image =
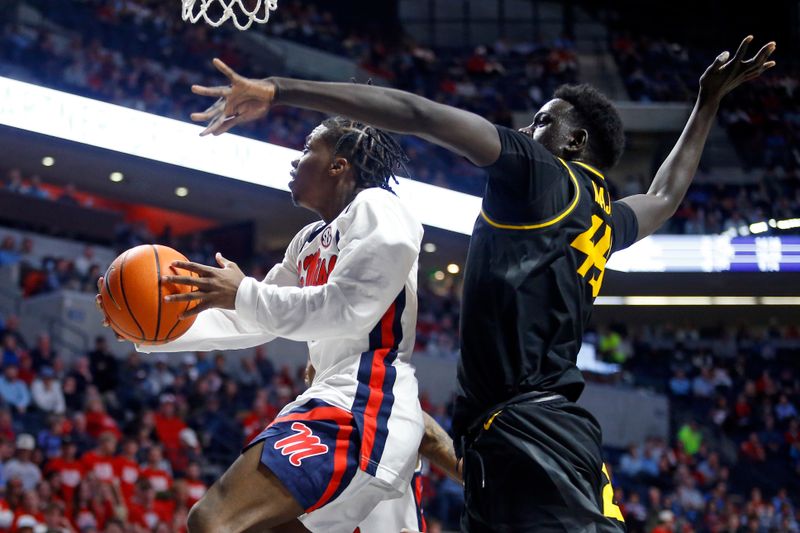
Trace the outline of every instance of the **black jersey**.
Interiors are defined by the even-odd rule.
[[[457,434],[464,434],[471,421],[495,405],[529,391],[551,391],[575,402],[584,387],[584,380],[575,362],[594,301],[602,286],[606,262],[612,252],[628,246],[635,241],[638,227],[633,211],[625,204],[611,201],[604,177],[595,169],[583,163],[562,161],[524,133],[497,126],[502,148],[498,161],[486,168],[489,176],[481,213],[474,227],[465,269],[461,321],[461,357],[458,370],[459,394],[454,425]]]

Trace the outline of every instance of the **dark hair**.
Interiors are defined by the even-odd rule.
[[[401,169],[405,169],[405,165],[409,160],[402,148],[396,140],[388,134],[378,129],[344,117],[338,116],[326,119],[322,123],[327,129],[323,137],[333,148],[333,154],[346,157],[356,171],[356,183],[358,187],[367,188],[378,187],[391,191],[390,180],[397,182],[395,172]]]
[[[554,92],[554,97],[564,100],[572,105],[577,117],[578,124],[588,132],[589,136],[587,148],[591,158],[600,168],[607,169],[613,167],[618,161],[624,150],[625,139],[622,121],[617,110],[608,98],[595,88],[587,84],[578,85],[562,85]]]

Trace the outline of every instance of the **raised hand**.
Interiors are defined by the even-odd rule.
[[[722,52],[708,68],[700,79],[700,98],[707,98],[717,102],[728,93],[743,83],[758,77],[766,70],[775,66],[775,61],[767,60],[777,47],[775,42],[766,43],[751,59],[745,59],[745,55],[753,38],[752,34],[743,39],[735,55],[731,60],[729,51]]]
[[[166,282],[193,287],[198,289],[188,293],[168,295],[164,299],[171,302],[190,301],[198,301],[197,305],[186,311],[180,318],[184,318],[194,315],[211,308],[234,309],[236,296],[238,288],[245,276],[235,263],[224,258],[221,254],[217,252],[216,259],[221,268],[217,268],[187,261],[174,261],[171,266],[196,273],[200,277],[171,275],[161,278]]]
[[[205,130],[201,132],[201,136],[212,134],[216,136],[226,132],[237,125],[259,119],[266,115],[275,97],[275,87],[273,83],[267,80],[259,80],[242,77],[218,58],[214,58],[213,65],[228,78],[231,84],[227,86],[207,87],[196,85],[192,85],[192,92],[199,95],[219,98],[216,102],[203,113],[191,113],[191,120],[199,122],[210,122]]]

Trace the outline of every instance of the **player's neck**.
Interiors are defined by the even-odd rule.
[[[318,214],[326,224],[331,222],[354,200],[358,193],[365,189],[361,188],[348,188],[342,189],[336,189],[332,195],[331,201],[317,210]]]

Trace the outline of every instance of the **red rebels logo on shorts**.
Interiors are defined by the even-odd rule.
[[[289,455],[289,462],[294,466],[300,466],[303,459],[310,457],[324,454],[328,452],[328,446],[320,442],[320,438],[312,434],[311,430],[305,425],[299,422],[294,422],[290,428],[298,433],[280,440],[274,444],[274,448],[281,451],[281,454],[285,456]]]

